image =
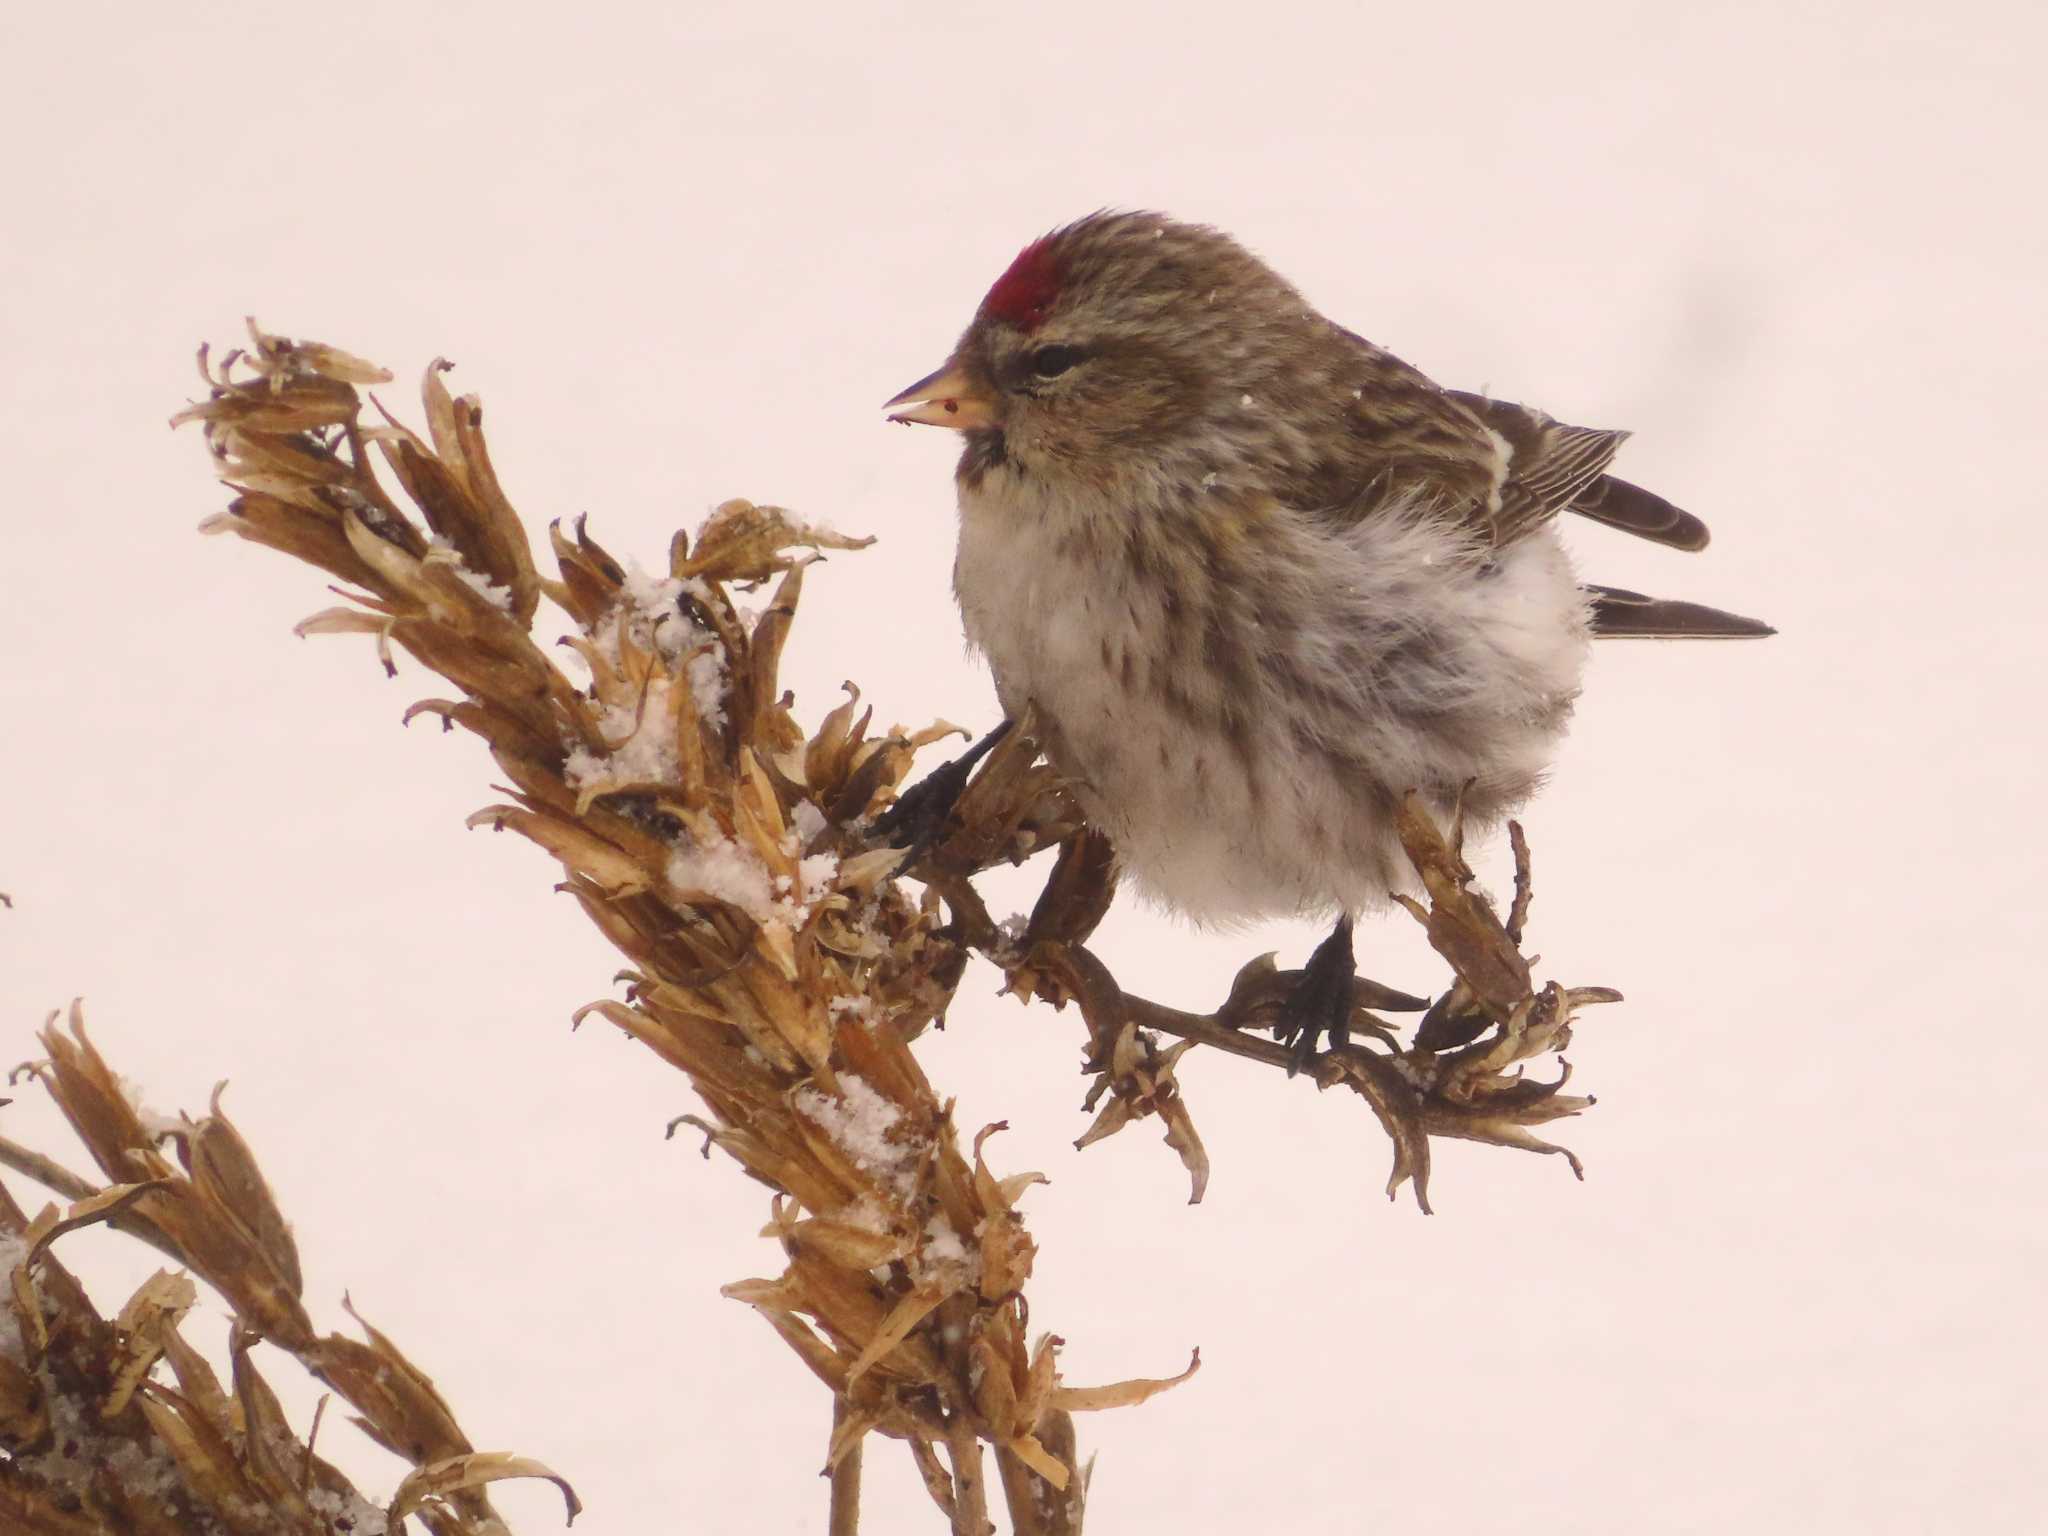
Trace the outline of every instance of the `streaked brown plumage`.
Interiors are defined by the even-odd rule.
[[[1147,214],[1098,214],[1032,243],[993,286],[944,368],[895,399],[900,419],[955,426],[967,434],[958,472],[963,529],[954,579],[970,641],[988,656],[1007,712],[1032,707],[1044,745],[1143,889],[1201,921],[1232,922],[1274,912],[1344,912],[1298,1021],[1307,1039],[1341,1022],[1350,914],[1376,906],[1406,878],[1391,811],[1409,790],[1484,825],[1530,794],[1571,711],[1589,635],[1757,636],[1769,627],[1709,608],[1576,584],[1553,525],[1564,510],[1682,550],[1705,546],[1705,525],[1661,498],[1606,473],[1626,433],[1569,426],[1531,408],[1442,388],[1396,357],[1322,316],[1267,266],[1220,232]]]

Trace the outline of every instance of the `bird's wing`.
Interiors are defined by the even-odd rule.
[[[1705,523],[1659,496],[1604,472],[1629,433],[1568,426],[1533,408],[1459,391],[1447,391],[1505,441],[1508,453],[1499,517],[1504,526],[1519,532],[1567,509],[1612,527],[1674,548],[1695,551],[1706,547],[1709,537]]]
[[[1406,363],[1348,330],[1341,332],[1354,347],[1353,365],[1361,375],[1347,417],[1350,429],[1342,462],[1320,466],[1318,482],[1300,504],[1317,502],[1347,519],[1363,516],[1394,499],[1417,496],[1467,525],[1493,548],[1504,547],[1566,510],[1677,549],[1704,549],[1709,531],[1699,519],[1646,490],[1605,473],[1628,433],[1563,424],[1537,409],[1472,393],[1443,389]]]
[[[1651,492],[1604,473],[1572,501],[1569,510],[1606,525],[1676,549],[1694,551],[1706,548],[1710,532],[1701,520]]]
[[[1350,385],[1338,449],[1280,496],[1284,503],[1334,523],[1354,523],[1392,505],[1416,506],[1469,525],[1487,546],[1508,542],[1492,515],[1504,467],[1503,448],[1494,431],[1462,400],[1398,358],[1352,332],[1335,327],[1352,349],[1331,381]]]

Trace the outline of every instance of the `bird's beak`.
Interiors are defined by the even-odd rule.
[[[995,425],[995,400],[975,387],[961,366],[951,362],[914,384],[885,403],[890,422],[937,425],[963,431]]]

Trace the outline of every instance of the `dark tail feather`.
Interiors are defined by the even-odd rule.
[[[1602,475],[1571,503],[1570,510],[1604,524],[1671,547],[1692,551],[1706,548],[1710,533],[1702,521],[1662,498],[1635,485],[1608,475]]]
[[[1778,632],[1766,623],[1705,606],[1683,601],[1658,599],[1623,589],[1590,585],[1584,588],[1591,600],[1593,633],[1597,636],[1620,638],[1696,638],[1719,639],[1763,638]]]

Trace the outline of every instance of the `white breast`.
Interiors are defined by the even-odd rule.
[[[1289,516],[1252,581],[1209,583],[1196,565],[1139,578],[1086,531],[1121,526],[1130,509],[1052,504],[1032,480],[991,475],[980,490],[963,490],[955,585],[969,641],[988,657],[1006,713],[1034,706],[1049,755],[1073,782],[1087,814],[1115,840],[1126,871],[1150,894],[1201,922],[1226,924],[1263,915],[1374,907],[1408,875],[1386,811],[1410,787],[1444,805],[1469,780],[1484,786],[1469,807],[1481,823],[1525,797],[1545,766],[1584,660],[1585,605],[1555,537],[1545,530],[1516,544],[1483,579],[1455,533],[1430,520],[1376,517],[1341,533]],[[1206,614],[1227,621],[1234,642],[1258,657],[1252,683],[1228,692],[1227,709],[1250,722],[1249,736],[1203,720],[1202,706],[1224,707],[1224,682],[1165,643],[1171,625],[1203,624]],[[1433,637],[1386,687],[1382,651],[1420,626]],[[1262,608],[1255,588],[1270,576],[1287,601]],[[1288,676],[1330,684],[1307,696]]]

